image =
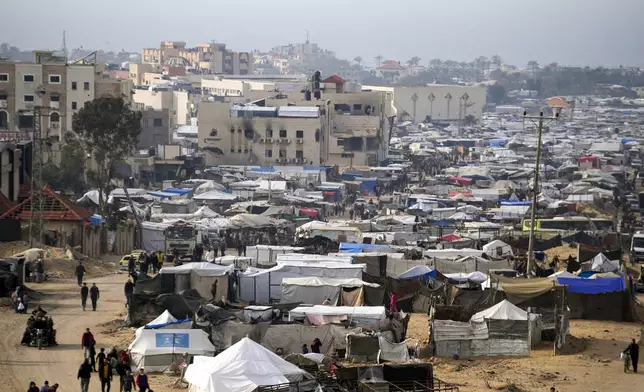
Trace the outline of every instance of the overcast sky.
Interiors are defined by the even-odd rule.
[[[62,29],[67,30],[67,44],[69,48],[79,47],[112,50],[140,51],[144,47],[157,47],[160,40],[181,40],[191,44],[214,40],[225,43],[233,50],[242,51],[256,49],[265,50],[277,45],[304,42],[308,28],[311,40],[347,59],[360,55],[366,63],[374,63],[373,57],[379,54],[388,59],[404,61],[414,55],[421,57],[423,65],[433,58],[468,61],[480,55],[499,54],[509,63],[521,66],[533,58],[541,63],[557,62],[572,65],[644,65],[644,30],[641,23],[644,12],[644,0],[368,0],[330,0],[322,1],[300,0],[106,0],[64,0],[55,2],[43,0],[0,0],[3,4],[0,40],[27,49],[62,47]]]

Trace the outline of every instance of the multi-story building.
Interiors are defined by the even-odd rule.
[[[182,58],[192,67],[208,73],[244,75],[252,73],[254,59],[251,52],[237,52],[226,49],[226,44],[218,43],[198,44],[193,48],[187,48],[185,42],[163,41],[158,48],[143,48],[142,64],[161,65],[166,65],[171,58]]]
[[[151,108],[157,110],[167,110],[169,114],[168,125],[170,130],[174,130],[178,126],[189,124],[189,120],[191,116],[191,109],[190,98],[187,91],[175,90],[171,87],[163,86],[142,89],[140,88],[135,89],[132,99],[138,109]]]
[[[42,106],[42,126],[47,135],[62,139],[64,132],[72,130],[73,114],[87,102],[106,94],[130,97],[130,81],[104,78],[102,66],[86,64],[66,64],[64,60],[53,56],[51,52],[36,52],[36,62],[32,63],[0,61],[0,130],[3,134],[0,139],[30,138],[29,132],[33,130],[34,118],[34,107]]]
[[[206,153],[206,164],[238,164],[251,162],[255,164],[317,164],[351,166],[374,165],[386,158],[389,136],[389,119],[397,115],[393,103],[393,94],[385,92],[345,92],[345,81],[337,76],[333,76],[321,82],[322,96],[318,99],[307,100],[307,95],[300,92],[308,87],[308,83],[303,81],[298,88],[286,93],[280,89],[277,93],[266,88],[268,84],[244,82],[237,91],[244,95],[230,95],[224,103],[205,102],[199,103],[199,148]],[[248,85],[261,89],[249,90]],[[253,105],[239,106],[251,101]]]
[[[135,109],[142,111],[141,130],[137,147],[139,149],[143,149],[160,145],[171,144],[170,109],[154,109],[150,107],[145,107],[144,105],[135,103]]]

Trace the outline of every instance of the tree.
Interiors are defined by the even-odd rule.
[[[536,75],[536,72],[539,68],[539,63],[535,60],[529,60],[527,64],[527,68],[532,71],[533,76]]]
[[[42,174],[44,183],[56,190],[63,192],[70,192],[76,195],[82,194],[86,189],[86,184],[84,178],[85,159],[86,160],[85,154],[79,141],[73,135],[67,136],[61,151],[60,165],[49,162],[44,165]]]
[[[505,88],[500,84],[496,83],[487,87],[487,101],[496,104],[501,104],[505,98],[506,92]]]
[[[429,64],[431,68],[437,69],[441,67],[443,65],[443,61],[441,59],[437,58],[430,60]]]
[[[374,58],[376,61],[377,68],[378,66],[379,68],[383,59],[383,56],[382,55],[378,55]]]
[[[356,56],[353,60],[358,66],[360,66],[362,61],[362,58],[360,56]]]
[[[141,129],[141,112],[133,111],[125,100],[121,97],[106,96],[95,99],[86,103],[73,117],[72,127],[75,133],[79,135],[82,144],[95,163],[94,177],[99,193],[99,208],[102,215],[105,211],[104,196],[110,184],[110,169],[119,161],[131,153],[137,144]]]
[[[421,59],[421,58],[417,56],[413,56],[406,62],[409,67],[414,67],[418,65],[420,63]]]

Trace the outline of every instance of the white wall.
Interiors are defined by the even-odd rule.
[[[65,119],[61,122],[67,125],[67,130],[71,130],[72,126],[73,114],[78,110],[83,107],[86,102],[91,101],[95,98],[95,70],[93,66],[81,65],[69,65],[67,68],[67,84],[66,88],[67,94]],[[89,90],[84,90],[84,83],[89,82]],[[72,82],[76,82],[77,89],[72,91]],[[76,110],[72,109],[72,102],[76,102]]]

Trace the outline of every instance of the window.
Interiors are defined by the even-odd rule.
[[[163,119],[159,118],[155,118],[154,120],[153,118],[153,126],[156,127],[162,127],[163,125]]]
[[[71,104],[72,110],[76,110],[77,108],[77,102],[72,102]]]
[[[24,75],[23,76],[23,81],[26,82],[34,82],[35,80],[35,79],[34,75],[30,74],[26,74]]]
[[[89,91],[90,89],[90,83],[88,82],[84,82],[84,89],[85,91]]]
[[[265,157],[271,158],[273,154],[272,153],[272,149],[270,150],[266,149],[268,150],[265,150]]]
[[[265,137],[268,138],[273,138],[273,130],[271,129],[266,129],[265,133]]]
[[[29,128],[33,128],[33,115],[20,115],[18,118],[18,126],[20,129]]]
[[[353,104],[353,110],[356,111],[361,111],[362,109],[362,105],[360,104]]]
[[[344,144],[344,139],[337,139],[337,146],[343,146]]]
[[[35,95],[24,95],[23,100],[26,103],[33,103],[35,99],[34,96]]]
[[[300,139],[304,137],[304,131],[302,130],[297,130],[296,133],[296,138],[299,138]]]
[[[53,112],[50,116],[50,120],[52,123],[56,123],[60,122],[60,117],[59,113]]]
[[[1,73],[3,74],[0,74],[0,83],[5,83],[9,81],[9,75],[5,73]]]
[[[71,84],[72,91],[73,90],[77,90],[77,82],[73,81]]]
[[[49,75],[49,83],[52,84],[60,84],[61,82],[61,76],[59,75]]]
[[[51,97],[50,95],[50,101],[53,102],[60,102],[60,97],[56,95],[52,95]]]
[[[296,150],[296,158],[300,158],[298,159],[304,158],[304,155],[302,150]]]
[[[287,136],[287,130],[283,129],[282,128],[279,132],[280,139],[281,138],[286,138]]]
[[[285,158],[287,157],[287,153],[286,150],[281,150],[280,148],[279,153],[279,158]]]
[[[5,93],[0,93],[0,100],[6,100],[8,99],[8,95]]]

